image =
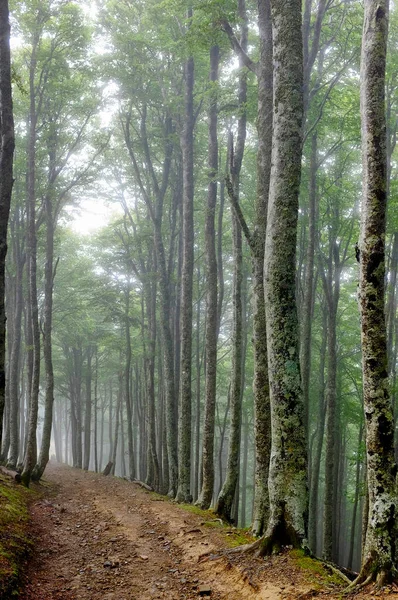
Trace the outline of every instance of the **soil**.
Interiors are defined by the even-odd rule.
[[[323,573],[321,591],[316,573],[303,573],[288,553],[265,560],[245,555],[235,555],[214,560],[202,560],[207,553],[217,555],[235,535],[233,530],[219,527],[218,520],[209,518],[209,513],[195,514],[126,480],[78,470],[51,463],[46,470],[43,496],[32,505],[32,534],[34,541],[34,553],[26,571],[24,592],[20,595],[21,600],[190,600],[209,597],[213,600],[285,600],[314,597],[331,599],[340,597],[341,591],[332,580],[328,586]],[[370,600],[374,595],[360,595]],[[377,598],[386,596],[377,592]]]

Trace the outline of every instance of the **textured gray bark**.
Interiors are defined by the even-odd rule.
[[[361,61],[361,108],[363,175],[363,190],[360,243],[360,269],[359,300],[361,319],[364,406],[365,416],[367,460],[367,480],[369,499],[368,523],[361,570],[357,583],[370,578],[382,586],[395,572],[396,520],[397,516],[396,505],[393,417],[389,389],[386,341],[385,312],[385,252],[384,247],[385,233],[387,172],[386,149],[385,94],[385,68],[388,22],[388,2],[384,0],[366,0]]]
[[[194,128],[194,111],[193,100],[194,78],[194,63],[193,58],[189,57],[185,65],[185,111],[184,128],[181,143],[183,166],[183,257],[181,280],[180,349],[180,384],[178,445],[179,449],[178,468],[178,488],[176,498],[177,502],[192,502],[192,496],[190,490],[191,464],[191,440],[192,390],[192,358],[193,278],[194,250],[194,223],[193,212],[194,190],[194,142],[193,138]],[[188,10],[188,18],[192,17],[192,10]]]
[[[29,405],[29,412],[22,481],[25,485],[29,486],[32,471],[35,465],[37,456],[37,447],[36,436],[38,412],[39,381],[40,377],[40,339],[37,292],[37,251],[36,218],[35,164],[36,158],[36,132],[37,122],[35,90],[36,57],[38,41],[36,38],[33,44],[29,70],[29,87],[30,101],[28,130],[27,167],[27,192],[26,211],[27,233],[27,264],[28,286],[28,302],[29,306],[27,326],[30,330],[32,344],[29,387],[28,391]]]
[[[8,0],[1,0],[0,5],[0,131],[1,135],[0,156],[0,449],[2,444],[3,417],[5,402],[5,389],[6,385],[5,370],[6,335],[5,296],[5,263],[7,251],[7,234],[13,179],[14,130],[12,96],[11,87],[10,44],[10,33]]]
[[[268,494],[268,478],[271,436],[270,427],[269,385],[268,376],[265,303],[264,290],[264,257],[269,188],[271,167],[272,131],[273,78],[272,69],[272,39],[271,10],[269,0],[258,0],[260,44],[260,60],[257,72],[258,78],[258,111],[257,124],[258,136],[256,220],[252,252],[253,278],[253,334],[254,356],[254,378],[253,383],[255,414],[255,436],[256,458],[253,522],[252,527],[253,533],[258,536],[263,535],[267,523],[269,503]]]
[[[308,494],[307,489],[307,457],[303,418],[303,400],[300,377],[296,296],[296,249],[299,187],[300,186],[303,106],[303,62],[300,0],[289,1],[271,0],[273,31],[274,99],[272,161],[265,252],[264,271],[272,433],[271,454],[269,478],[270,516],[261,551],[265,553],[283,544],[301,545],[307,535]]]
[[[208,155],[209,178],[205,227],[206,277],[206,322],[205,345],[205,408],[202,449],[202,483],[201,490],[197,503],[203,509],[209,508],[212,499],[214,488],[214,446],[217,352],[217,341],[219,325],[219,319],[217,299],[217,266],[215,242],[215,215],[217,195],[218,148],[217,133],[217,92],[216,87],[218,79],[219,57],[219,46],[213,46],[210,51],[210,82],[213,87],[209,107],[209,132]]]

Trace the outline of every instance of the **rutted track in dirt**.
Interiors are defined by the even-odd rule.
[[[290,595],[284,586],[269,584],[254,589],[251,581],[238,567],[221,561],[198,563],[198,557],[205,552],[222,547],[225,541],[218,532],[203,526],[203,519],[168,502],[162,502],[132,483],[116,478],[102,476],[58,465],[49,465],[45,478],[56,488],[56,494],[35,503],[32,508],[33,532],[36,541],[34,555],[28,568],[26,590],[21,596],[23,600],[145,600],[153,599],[184,600],[198,599],[201,585],[210,586],[212,600],[247,600],[259,598],[273,600]]]

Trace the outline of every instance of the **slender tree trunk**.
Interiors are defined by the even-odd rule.
[[[29,486],[32,471],[36,463],[37,453],[37,443],[36,439],[37,427],[40,372],[40,338],[37,291],[37,247],[36,224],[36,192],[35,188],[36,137],[37,120],[35,90],[36,55],[38,40],[34,40],[30,64],[29,86],[30,99],[27,159],[28,164],[27,183],[27,265],[28,285],[28,322],[27,326],[31,333],[32,346],[31,357],[31,374],[30,386],[28,390],[29,404],[29,414],[22,480],[25,485]]]
[[[268,491],[268,478],[271,440],[269,388],[267,354],[267,339],[264,288],[264,254],[271,164],[272,116],[273,88],[272,65],[272,40],[271,9],[269,0],[258,0],[260,43],[260,59],[258,71],[258,114],[257,127],[258,133],[257,186],[256,227],[254,235],[252,253],[253,279],[253,334],[254,356],[254,375],[253,384],[255,415],[255,437],[256,459],[253,519],[252,530],[254,535],[261,536],[264,532],[267,524],[269,504]]]
[[[39,480],[43,474],[49,459],[49,455],[51,439],[51,432],[53,420],[54,388],[54,378],[52,352],[52,324],[54,273],[54,219],[52,201],[51,195],[53,191],[51,187],[45,197],[46,241],[45,287],[44,294],[44,315],[43,338],[43,348],[45,372],[45,410],[43,428],[43,435],[41,449],[37,463],[32,474],[33,480]],[[50,150],[50,172],[54,167],[54,153]]]
[[[84,435],[84,456],[83,467],[85,471],[89,469],[91,446],[91,437],[92,403],[92,348],[90,345],[87,349],[86,378],[86,393],[85,412]]]
[[[306,432],[307,444],[309,435],[309,390],[311,366],[311,336],[313,312],[314,292],[314,267],[315,245],[316,217],[317,183],[317,132],[315,131],[311,137],[311,151],[310,164],[309,187],[308,228],[308,237],[306,259],[306,266],[304,284],[304,295],[301,314],[301,336],[300,359],[302,378],[304,409],[304,421]]]
[[[126,348],[126,355],[124,383],[125,383],[125,397],[127,417],[128,450],[129,456],[129,478],[132,482],[135,476],[135,461],[133,441],[132,416],[132,399],[130,391],[131,354],[130,322],[130,278],[127,283],[125,309],[125,326]]]
[[[96,345],[95,350],[95,368],[94,391],[94,438],[93,442],[94,456],[94,469],[97,474],[98,470],[98,348]]]
[[[241,498],[241,518],[241,526],[244,527],[246,526],[246,506],[247,484],[248,457],[249,434],[249,430],[248,419],[247,411],[244,411],[243,444],[243,461],[241,479],[241,487],[242,491]]]
[[[233,210],[232,214],[234,271],[233,278],[233,323],[232,346],[231,399],[231,416],[227,468],[226,477],[216,503],[215,509],[216,513],[228,521],[232,520],[232,507],[239,483],[239,469],[242,403],[242,368],[243,334],[242,290],[243,274],[242,231],[237,216]],[[232,138],[230,144],[230,166],[232,185],[235,198],[239,204],[240,175],[245,145],[246,135],[247,72],[243,70],[244,63],[240,57],[240,68],[238,99],[240,114],[238,122],[236,147],[234,153]],[[240,45],[243,51],[247,52],[248,38],[248,26],[245,0],[238,0],[238,14],[241,21],[241,36]]]
[[[194,473],[193,500],[196,502],[199,492],[199,481],[200,459],[200,442],[201,398],[201,361],[200,338],[200,327],[201,305],[200,286],[201,278],[200,267],[198,264],[197,283],[198,287],[197,294],[198,294],[196,315],[196,333],[195,337],[196,341],[196,402],[195,425],[195,462]]]
[[[179,450],[179,465],[178,488],[176,498],[177,502],[192,502],[192,496],[190,490],[191,462],[192,394],[192,325],[193,309],[192,305],[193,295],[194,238],[194,223],[193,212],[194,190],[194,142],[193,138],[194,128],[194,111],[193,100],[194,78],[194,58],[189,57],[185,65],[185,119],[181,145],[183,161],[183,257],[181,287],[181,307],[180,330],[181,339],[180,358]],[[192,9],[188,9],[188,19],[192,18]]]
[[[348,557],[347,562],[347,568],[351,570],[353,563],[354,548],[356,533],[356,527],[358,508],[359,502],[360,486],[361,462],[361,450],[363,438],[364,425],[362,419],[359,431],[357,453],[356,469],[355,482],[355,493],[354,504],[352,514],[350,534],[350,541]]]
[[[313,454],[311,484],[310,490],[309,507],[309,546],[312,552],[317,554],[318,550],[318,538],[317,534],[318,518],[319,481],[322,456],[322,449],[324,440],[325,418],[325,369],[327,342],[327,332],[328,314],[327,305],[325,301],[322,312],[322,339],[320,351],[319,378],[318,400],[317,425],[315,448]]]
[[[10,404],[10,452],[8,460],[8,464],[11,469],[17,467],[19,452],[19,439],[20,386],[21,345],[21,337],[22,333],[21,329],[23,306],[23,291],[22,286],[23,264],[19,251],[14,253],[16,266],[14,320],[13,327],[14,333],[11,346],[9,378]],[[18,240],[14,240],[14,247],[18,248]],[[20,417],[23,421],[23,414]]]
[[[219,46],[213,46],[210,51],[210,80],[212,87],[209,110],[209,135],[208,154],[209,178],[205,227],[206,279],[206,321],[205,344],[205,410],[202,449],[202,481],[201,490],[197,503],[202,509],[208,509],[211,503],[214,490],[214,444],[215,422],[216,383],[217,371],[217,344],[219,317],[219,313],[217,301],[217,266],[215,242],[215,217],[217,194],[217,184],[216,175],[218,171],[217,106],[217,89],[219,62]]]

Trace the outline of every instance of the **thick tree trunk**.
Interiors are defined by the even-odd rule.
[[[202,509],[208,509],[212,500],[214,489],[214,442],[217,363],[217,343],[219,323],[217,296],[217,266],[215,242],[215,215],[217,195],[217,185],[216,176],[218,169],[217,109],[217,92],[216,87],[218,80],[219,58],[219,46],[213,46],[210,51],[210,81],[213,87],[210,99],[209,114],[209,137],[208,154],[209,178],[205,227],[206,277],[206,321],[205,344],[205,410],[202,449],[202,483],[201,490],[197,503]]]
[[[7,250],[7,234],[13,179],[14,132],[13,111],[11,85],[10,42],[10,33],[8,0],[1,0],[0,5],[0,130],[1,134],[0,157],[0,449],[2,444],[3,420],[5,401],[5,388],[6,384],[5,371],[6,331],[5,298],[5,265]]]
[[[367,457],[367,481],[369,497],[369,516],[362,565],[358,582],[365,580],[369,577],[382,586],[395,573],[396,555],[396,522],[397,514],[396,503],[393,417],[389,390],[385,317],[385,252],[384,248],[386,208],[386,166],[385,72],[388,19],[388,2],[384,0],[366,0],[361,61],[361,111],[363,166],[363,198],[361,222],[359,303],[360,307],[363,372],[363,384]]]
[[[193,138],[194,128],[194,111],[193,100],[194,78],[194,58],[189,57],[185,65],[185,119],[181,145],[183,164],[183,257],[181,283],[180,348],[180,392],[179,415],[179,464],[178,488],[176,498],[177,502],[192,502],[192,496],[190,490],[191,462],[191,449],[192,377],[192,323],[193,309],[192,305],[193,293],[194,239],[194,223],[193,212],[194,190],[194,142]],[[192,18],[192,8],[188,12],[188,19]]]
[[[269,479],[270,515],[266,534],[262,546],[262,553],[269,552],[283,544],[300,545],[307,536],[308,494],[307,489],[307,458],[303,417],[303,401],[300,377],[296,296],[296,249],[299,185],[300,187],[303,104],[303,69],[301,19],[301,0],[295,0],[288,3],[277,0],[271,0],[273,31],[274,80],[274,110],[271,177],[265,250],[265,290],[272,432],[272,443]]]

